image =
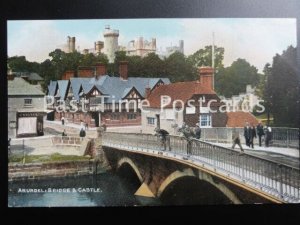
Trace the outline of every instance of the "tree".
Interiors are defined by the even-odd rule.
[[[237,95],[240,93],[245,92],[246,86],[247,85],[255,86],[259,83],[260,79],[260,77],[258,73],[258,71],[255,67],[250,65],[245,59],[237,59],[237,60],[233,62],[231,66],[226,68],[222,67],[219,70],[215,75],[215,88],[217,92],[218,93],[225,96],[226,97],[230,97],[233,95]]]
[[[140,67],[139,66],[140,71],[140,75],[148,77],[160,77],[163,73],[163,68],[164,64],[162,60],[154,53],[149,53],[147,56],[142,59]]]
[[[192,63],[195,67],[210,66],[212,66],[212,47],[211,45],[209,46],[205,46],[204,49],[200,49],[193,54],[188,57],[188,61]],[[215,60],[215,69],[217,70],[223,67],[224,51],[225,51],[223,47],[219,47],[215,46],[214,50]]]
[[[163,72],[171,81],[171,82],[188,81],[198,79],[197,70],[192,64],[183,54],[179,52],[172,53],[169,57],[164,60],[164,66],[165,68]]]
[[[273,57],[273,61],[271,69],[268,65],[267,80],[265,88],[265,97],[269,104],[270,110],[273,115],[274,120],[274,124],[278,126],[287,126],[298,127],[299,109],[299,78],[297,77],[297,73],[296,48],[289,46],[281,55],[277,54]]]
[[[40,64],[40,67],[39,74],[44,78],[44,82],[42,83],[42,87],[45,93],[47,90],[47,85],[49,84],[50,80],[55,80],[55,69],[50,60],[48,59],[46,60]]]
[[[7,61],[9,66],[12,70],[12,71],[17,72],[36,72],[36,74],[39,70],[39,63],[35,62],[31,62],[27,61],[25,56],[12,56],[14,57],[9,57]]]

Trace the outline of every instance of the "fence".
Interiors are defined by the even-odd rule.
[[[263,191],[287,202],[300,202],[300,176],[299,169],[289,166],[251,155],[247,154],[240,155],[239,152],[226,148],[217,146],[212,144],[197,140],[188,141],[182,137],[176,136],[172,136],[168,137],[167,145],[165,147],[156,136],[147,134],[129,134],[111,133],[105,132],[103,135],[103,146],[106,146],[131,150],[146,151],[157,151],[170,150],[170,153],[175,157],[179,155],[185,159],[191,159],[196,162],[222,174],[234,178],[255,188]]]
[[[285,128],[273,127],[272,130],[272,138],[269,145],[270,146],[278,147],[293,148],[299,149],[299,129],[295,128]],[[221,128],[202,128],[201,131],[201,139],[205,141],[211,142],[222,143],[232,143],[232,134],[233,128],[219,127]],[[240,138],[242,142],[242,144],[245,144],[244,133],[244,129],[242,128],[236,128],[240,135]],[[258,146],[258,136],[254,140],[254,144]],[[265,138],[263,135],[262,141],[264,146],[264,142]]]

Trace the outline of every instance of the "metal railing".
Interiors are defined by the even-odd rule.
[[[230,177],[240,182],[262,191],[286,202],[295,203],[300,203],[300,176],[299,169],[255,156],[247,154],[241,154],[237,151],[208,143],[194,139],[189,142],[182,137],[176,136],[168,136],[166,145],[162,144],[157,136],[146,134],[125,134],[104,132],[102,142],[103,146],[113,147],[122,149],[138,151],[148,151],[153,153],[162,152],[170,153],[169,156],[177,158],[188,159],[222,175]]]
[[[272,127],[272,138],[269,144],[269,146],[299,149],[299,129],[295,128]],[[222,143],[232,143],[232,132],[233,128],[221,127],[216,127],[214,128],[202,128],[201,131],[201,139],[205,141],[211,142]],[[240,135],[240,137],[242,144],[245,144],[244,132],[244,128],[236,128]],[[254,139],[254,144],[257,145],[259,144],[258,134],[256,139],[255,137]],[[265,136],[263,136],[262,139],[262,144],[264,147],[265,143]]]
[[[80,137],[70,136],[55,136],[51,138],[52,142],[52,144],[58,146],[58,145],[71,146],[80,146],[82,141]]]

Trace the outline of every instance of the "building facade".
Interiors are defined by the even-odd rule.
[[[44,94],[41,90],[30,84],[22,78],[18,77],[14,77],[14,75],[9,75],[8,78],[8,136],[12,138],[17,137],[26,137],[39,136],[43,135],[43,119],[46,114],[44,107]]]
[[[163,78],[154,78],[128,77],[128,62],[120,62],[119,69],[119,77],[113,77],[106,74],[106,66],[100,63],[95,66],[90,68],[82,67],[78,68],[78,77],[74,77],[74,72],[68,70],[63,76],[63,80],[51,81],[48,87],[48,110],[53,110],[53,113],[48,116],[48,120],[60,120],[63,116],[66,122],[78,124],[87,123],[89,127],[97,127],[104,123],[107,126],[126,126],[141,125],[141,111],[138,106],[145,97],[148,91],[152,91],[161,85],[170,83],[169,79]],[[61,110],[63,106],[66,110]],[[74,110],[76,106],[77,110]]]
[[[220,111],[220,107],[222,104],[219,97],[212,88],[213,80],[213,69],[208,67],[203,67],[199,69],[199,80],[195,81],[174,83],[161,86],[151,92],[147,99],[149,100],[150,106],[147,108],[148,112],[142,113],[142,131],[145,133],[153,133],[156,126],[166,130],[172,134],[176,134],[176,128],[180,126],[184,123],[191,127],[195,127],[198,122],[201,127],[225,127],[227,122],[227,114]],[[210,108],[214,112],[209,111]]]
[[[138,39],[130,41],[128,44],[126,51],[127,55],[132,56],[137,56],[144,57],[148,55],[150,53],[156,53],[156,39],[154,38],[151,39],[151,41],[144,40],[144,38],[143,37],[139,37]]]

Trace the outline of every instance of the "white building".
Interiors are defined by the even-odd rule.
[[[253,112],[254,107],[257,105],[262,103],[262,99],[261,99],[256,95],[255,94],[255,88],[252,88],[251,85],[247,85],[246,87],[246,91],[245,93],[241,93],[238,95],[234,95],[230,98],[225,98],[224,96],[220,96],[221,100],[222,100],[228,104],[230,112],[231,111],[243,111],[244,108],[245,112],[247,110],[251,112]]]
[[[35,86],[37,85],[32,85],[27,82],[22,78],[16,77],[13,75],[8,75],[8,137],[21,137],[38,136],[43,135],[43,117],[47,114],[44,110],[44,93]]]

